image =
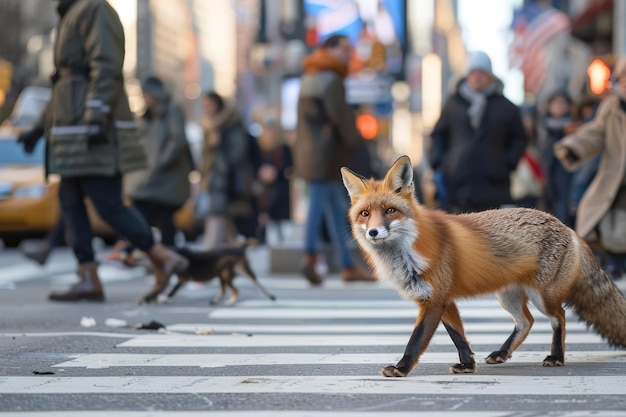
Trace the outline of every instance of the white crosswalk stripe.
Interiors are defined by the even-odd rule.
[[[626,351],[611,350],[606,343],[569,313],[566,340],[566,372],[543,372],[542,361],[549,352],[552,335],[549,321],[533,308],[535,324],[528,338],[507,364],[492,367],[480,362],[501,345],[513,329],[512,320],[493,297],[459,303],[459,310],[479,365],[478,373],[469,375],[446,374],[448,367],[459,359],[447,332],[440,326],[417,367],[406,379],[390,379],[379,376],[378,369],[399,360],[412,331],[417,309],[411,302],[398,298],[390,287],[383,283],[356,287],[362,297],[356,299],[341,281],[328,286],[333,298],[322,298],[325,289],[314,296],[300,292],[290,280],[272,280],[267,286],[274,291],[287,290],[293,297],[281,298],[275,303],[262,299],[242,300],[234,307],[215,308],[185,307],[183,303],[159,306],[170,312],[184,314],[203,312],[207,322],[181,322],[167,326],[165,331],[147,334],[112,332],[104,340],[119,338],[113,352],[93,352],[69,355],[54,364],[55,375],[23,376],[0,376],[0,398],[12,395],[113,395],[118,394],[201,395],[283,395],[298,394],[314,396],[361,395],[387,397],[452,396],[460,398],[500,396],[520,396],[548,401],[556,396],[562,404],[582,404],[562,409],[555,405],[554,416],[577,417],[585,415],[585,405],[590,398],[606,396],[623,396],[626,376],[610,369],[626,370]],[[438,412],[418,412],[367,410],[357,412],[341,411],[329,412],[321,402],[316,409],[212,411],[215,416],[270,417],[326,417],[330,416],[401,417],[411,416],[504,417],[516,414],[504,403],[501,411],[492,411],[495,407],[478,410],[450,410]],[[60,414],[49,412],[44,415],[85,416],[89,417],[194,416],[201,413],[183,409],[175,411],[66,411]],[[594,405],[592,409],[596,417],[612,417],[620,414]],[[0,407],[0,416],[39,417],[39,412],[3,412]],[[107,374],[88,376],[76,373],[82,370],[111,371]],[[605,366],[606,372],[594,373],[594,367]]]

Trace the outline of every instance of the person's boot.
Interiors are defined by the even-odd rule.
[[[302,271],[303,274],[310,283],[315,286],[321,285],[324,279],[318,274],[316,270],[317,260],[317,254],[305,254],[304,259],[304,265]]]
[[[343,268],[340,273],[341,279],[346,282],[361,281],[370,282],[377,281],[376,277],[363,271],[355,266]]]
[[[26,257],[34,261],[40,265],[43,266],[46,262],[52,249],[52,247],[47,239],[37,240],[39,239],[27,239],[20,242],[18,247],[19,251]]]
[[[152,270],[155,280],[155,284],[152,290],[143,296],[140,302],[150,302],[155,301],[156,297],[167,287],[171,275],[181,273],[187,269],[189,262],[187,259],[175,252],[165,247],[160,243],[156,243],[147,253],[147,256],[151,262],[152,266]]]
[[[80,280],[77,284],[74,284],[66,293],[51,293],[49,296],[49,300],[56,301],[78,301],[82,300],[91,301],[104,301],[104,293],[97,272],[97,267],[95,263],[91,262],[90,263],[80,264],[79,266],[78,273]]]

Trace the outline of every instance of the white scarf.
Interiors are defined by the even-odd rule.
[[[487,97],[492,94],[497,90],[497,84],[495,80],[486,87],[486,88],[480,91],[473,90],[465,80],[459,88],[460,95],[469,101],[470,105],[467,111],[472,127],[476,129],[480,126],[487,103]]]

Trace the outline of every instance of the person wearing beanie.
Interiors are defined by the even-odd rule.
[[[488,55],[481,51],[469,53],[465,75],[456,85],[453,92],[446,102],[439,118],[431,134],[432,146],[428,153],[429,161],[433,170],[442,176],[446,194],[445,207],[453,213],[472,212],[496,208],[512,203],[510,177],[524,153],[527,140],[519,109],[503,95],[503,84],[493,73],[491,61]]]
[[[626,56],[621,56],[615,64],[612,75],[612,93],[602,100],[593,119],[571,134],[566,136],[554,145],[554,152],[566,169],[574,171],[599,154],[600,160],[597,172],[591,183],[585,191],[578,207],[576,221],[576,231],[585,239],[596,246],[600,246],[607,254],[609,259],[607,271],[613,279],[620,279],[625,272],[626,254],[626,142],[626,80]]]
[[[320,285],[324,279],[316,272],[318,241],[323,220],[329,226],[331,238],[339,254],[341,267],[341,278],[346,281],[372,281],[376,279],[357,267],[350,250],[347,216],[348,203],[344,188],[341,182],[340,168],[349,164],[349,154],[363,145],[364,139],[360,136],[356,127],[355,116],[345,97],[344,79],[348,73],[348,65],[352,52],[351,41],[344,35],[337,34],[329,37],[310,55],[305,58],[303,64],[304,74],[302,78],[298,104],[296,139],[294,146],[294,163],[295,175],[307,181],[309,186],[309,205],[305,228],[305,253],[303,263],[303,273],[312,285]]]

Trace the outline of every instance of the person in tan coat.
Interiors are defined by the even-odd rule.
[[[565,137],[554,145],[554,152],[566,169],[573,171],[595,156],[601,153],[601,159],[597,174],[584,194],[578,208],[576,223],[576,231],[589,242],[599,244],[609,255],[608,273],[615,279],[622,276],[626,259],[626,55],[618,60],[613,71],[614,93],[603,100],[594,119],[572,134]]]

